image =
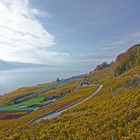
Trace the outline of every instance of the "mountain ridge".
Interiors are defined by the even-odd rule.
[[[124,52],[120,54],[116,57],[115,61],[110,63],[104,62],[101,64],[97,65],[95,69],[94,70],[95,72],[98,71],[102,70],[106,68],[110,68],[113,67],[113,71],[115,76],[118,76],[129,70],[134,67],[138,65],[140,65],[140,44],[137,44],[133,46],[128,49]]]
[[[117,76],[124,73],[124,72],[129,70],[133,67],[139,65],[140,65],[140,44],[137,44],[129,48],[126,52],[122,53],[119,55],[117,57],[115,61],[114,68],[114,72],[115,76]]]

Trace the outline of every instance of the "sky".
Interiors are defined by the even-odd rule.
[[[65,69],[84,70],[92,70],[96,65],[105,61],[109,62],[113,61],[118,54],[123,52],[130,47],[135,44],[140,43],[140,0],[71,0],[0,0],[0,59],[9,61],[13,61],[33,63],[40,63],[60,67],[64,67]]]

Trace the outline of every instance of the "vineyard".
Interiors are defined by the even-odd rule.
[[[100,71],[93,71],[86,75],[75,78],[66,83],[35,96],[31,96],[31,99],[24,100],[20,98],[21,102],[11,104],[12,99],[15,99],[14,92],[7,94],[8,100],[4,97],[1,104],[0,123],[0,140],[112,140],[139,140],[140,136],[140,70],[140,66],[139,65],[132,67],[115,77],[113,71],[114,70],[113,66],[99,70]],[[85,99],[94,93],[98,89],[99,85],[103,85],[103,88],[96,94],[86,101],[65,111],[58,116],[51,119],[42,120],[38,122],[28,123],[35,118],[37,118],[42,115],[61,110],[66,107],[77,103]],[[27,95],[22,92],[18,94],[18,96],[25,97],[21,95]],[[30,110],[23,110],[22,108],[27,108]],[[53,85],[55,82],[46,85]],[[50,103],[46,102],[47,101],[51,101]],[[26,87],[26,91],[28,90]]]

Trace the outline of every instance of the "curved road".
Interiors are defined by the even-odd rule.
[[[59,115],[63,112],[78,105],[88,100],[100,91],[103,87],[103,85],[100,85],[98,89],[92,94],[83,100],[79,102],[72,105],[66,107],[52,112],[44,115],[42,115],[36,118],[32,119],[29,123],[29,124],[33,123],[38,122],[44,119],[51,119],[58,116]]]

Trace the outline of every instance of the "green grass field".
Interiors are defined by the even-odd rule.
[[[41,96],[36,96],[38,97],[35,97],[26,101],[19,103],[7,106],[3,107],[0,108],[0,111],[6,111],[21,110],[30,110],[33,108],[31,106],[41,103],[43,100],[44,102],[45,97]]]

